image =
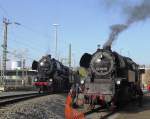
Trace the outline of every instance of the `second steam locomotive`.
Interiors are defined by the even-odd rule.
[[[85,78],[81,78],[80,80],[80,84],[78,85],[75,84],[72,88],[70,94],[72,95],[73,101],[72,106],[75,107],[81,107],[85,105],[89,108],[93,108],[97,105],[101,106],[102,107],[117,107],[123,105],[127,102],[133,100],[137,98],[142,98],[142,91],[140,87],[140,76],[142,72],[139,69],[137,64],[133,61],[130,58],[119,55],[118,53],[111,50],[110,47],[109,47],[101,49],[99,47],[95,53],[91,55],[91,54],[86,53],[81,57],[80,62],[80,66],[85,68],[88,72],[89,73],[87,77]]]
[[[69,90],[71,84],[72,78],[72,71],[69,67],[65,66],[60,62],[57,60],[53,58],[51,58],[51,55],[45,55],[47,56],[43,56],[37,63],[37,61],[33,61],[32,68],[33,70],[37,70],[37,77],[34,82],[34,85],[38,88],[39,92],[61,92]]]

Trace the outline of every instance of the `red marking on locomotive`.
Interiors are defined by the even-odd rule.
[[[34,82],[33,85],[38,86],[48,86],[48,82]]]
[[[150,91],[150,85],[148,85],[147,88],[148,91]]]

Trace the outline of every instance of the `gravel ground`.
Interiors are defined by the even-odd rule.
[[[59,95],[53,94],[55,95],[43,96],[45,97],[36,98],[29,100],[17,103],[13,105],[10,105],[2,109],[0,109],[0,119],[64,119],[64,109],[66,96],[64,95]]]
[[[143,101],[143,106],[141,107],[139,107],[137,103],[133,103],[126,106],[123,110],[112,115],[107,118],[108,119],[150,119],[150,96],[144,96]],[[92,114],[87,116],[86,119],[100,119],[100,118],[103,114],[106,115],[103,113],[94,113]]]
[[[150,119],[150,96],[144,96],[143,102],[143,106],[141,107],[137,106],[136,104],[132,104],[126,107],[124,110],[117,114],[118,116],[114,119]]]
[[[58,95],[54,94],[56,95],[51,95],[33,99],[21,102],[14,105],[10,105],[1,109],[0,110],[0,119],[64,119],[64,109],[66,96],[64,95]],[[145,96],[143,102],[143,107],[139,108],[136,104],[132,104],[128,106],[122,111],[115,114],[109,117],[108,119],[150,119],[150,96]],[[87,117],[87,119],[97,119],[101,117],[101,114],[97,113],[96,115],[96,113],[92,115]]]

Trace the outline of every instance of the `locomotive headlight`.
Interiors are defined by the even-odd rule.
[[[117,85],[120,85],[121,81],[117,81],[117,83],[116,81]]]
[[[50,79],[48,80],[51,82],[54,80]]]
[[[41,61],[40,66],[43,66],[45,64],[42,62]]]
[[[97,59],[96,61],[97,63],[101,62],[101,59]]]
[[[101,60],[103,57],[102,53],[100,56]]]
[[[37,78],[35,78],[34,81],[37,82]]]
[[[84,80],[80,80],[82,81],[79,83],[84,84]]]

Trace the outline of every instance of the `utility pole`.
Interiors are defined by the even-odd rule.
[[[3,52],[2,63],[1,76],[2,86],[4,83],[4,81],[6,77],[5,76],[6,69],[7,55],[8,51],[7,50],[7,39],[8,29],[8,25],[11,24],[8,19],[4,18],[3,20],[4,28],[4,39],[2,47],[3,48]]]
[[[22,69],[22,79],[23,77],[22,81],[22,85],[25,86],[25,59],[22,55],[21,59],[21,63],[22,67],[21,65]]]
[[[58,28],[59,24],[53,24],[53,25],[55,28],[55,58],[58,59],[58,52],[57,54],[58,50],[57,52],[58,48]]]
[[[71,66],[71,59],[72,61],[71,54],[71,44],[69,44],[69,53],[68,62],[70,68]]]

